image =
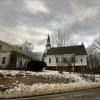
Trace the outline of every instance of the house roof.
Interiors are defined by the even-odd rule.
[[[87,55],[87,52],[83,44],[81,45],[71,46],[63,47],[59,47],[51,48],[47,50],[46,55],[50,55],[61,54],[69,54],[82,55]]]
[[[1,40],[0,39],[0,43],[2,43],[2,45],[5,45],[11,49],[7,50],[0,50],[0,52],[11,52],[9,51],[13,52],[17,52],[16,53],[27,57],[33,59],[32,55],[29,53],[24,52],[24,51],[19,49],[18,47],[7,43]]]

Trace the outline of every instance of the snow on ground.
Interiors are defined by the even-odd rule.
[[[52,94],[57,93],[67,92],[71,91],[75,91],[84,89],[88,89],[93,88],[100,87],[100,83],[82,82],[78,82],[80,83],[76,83],[62,84],[33,84],[32,86],[28,85],[26,85],[20,84],[12,89],[10,89],[4,92],[0,92],[0,98],[9,98],[24,97],[38,95]]]
[[[63,72],[63,74],[58,73],[58,71],[52,71],[46,70],[42,72],[37,72],[23,71],[18,71],[8,70],[4,71],[6,70],[0,70],[0,73],[4,75],[11,74],[9,75],[16,76],[14,75],[19,74],[23,75],[23,77],[27,75],[28,74],[29,75],[33,75],[47,77],[55,77],[53,78],[57,77],[62,78],[66,78],[70,79],[71,83],[72,81],[76,82],[80,82],[81,80],[81,82],[86,80],[80,76],[82,75],[75,73]]]
[[[95,75],[95,78],[96,82],[91,82],[90,77],[94,77],[93,75],[87,74],[83,77],[83,75],[75,73],[64,72],[63,74],[60,74],[56,71],[50,71],[46,70],[42,72],[36,72],[24,71],[20,71],[4,70],[0,70],[0,81],[9,82],[5,84],[5,83],[0,82],[0,98],[10,98],[21,97],[28,96],[39,95],[48,94],[64,92],[80,90],[85,89],[91,88],[100,87],[100,75]],[[29,82],[29,83],[27,82],[28,80]],[[36,77],[37,76],[39,77]],[[62,79],[64,80],[61,80]],[[65,81],[67,82],[64,82]],[[29,84],[30,83],[32,84]]]

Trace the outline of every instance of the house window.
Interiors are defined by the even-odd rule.
[[[6,57],[3,57],[2,62],[2,64],[5,64]]]
[[[56,58],[56,63],[58,63],[58,58]]]
[[[49,58],[49,63],[51,63],[51,58]]]
[[[25,62],[24,66],[27,67],[27,62]]]
[[[22,59],[20,62],[20,66],[22,66]]]
[[[83,61],[82,57],[81,59],[81,63]]]
[[[2,48],[0,44],[0,50]]]
[[[22,50],[22,47],[20,47],[20,50]]]

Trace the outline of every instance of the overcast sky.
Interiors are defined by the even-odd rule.
[[[46,42],[47,35],[51,33],[52,32],[54,32],[59,29],[63,29],[64,28],[67,35],[71,38],[78,44],[82,42],[87,46],[100,34],[100,0],[0,0],[0,39],[6,41],[10,43],[18,44],[22,43],[27,40],[33,43],[34,42],[36,52],[37,51],[43,51],[45,46]]]

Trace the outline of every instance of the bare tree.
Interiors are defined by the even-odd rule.
[[[57,54],[55,54],[55,58],[57,59],[57,68],[56,69],[60,72],[58,73],[62,73],[65,69],[68,69],[70,72],[72,69],[72,59],[71,58],[73,57],[68,57],[67,54],[63,54],[61,50],[62,50],[61,47],[68,46],[69,40],[71,43],[70,39],[71,40],[67,35],[63,29],[63,31],[59,30],[56,32],[51,34],[52,40],[52,46],[59,48],[58,49]],[[66,68],[66,64],[67,66],[69,68]]]
[[[56,32],[51,34],[52,44],[52,46],[61,47],[65,46],[66,45],[65,36],[66,36],[65,31],[57,30]]]
[[[57,65],[56,70],[58,70],[60,74],[61,73],[62,73],[64,69],[63,65],[64,67],[64,63],[62,62],[63,56],[61,53],[61,49],[59,47],[64,47],[65,45],[65,31],[61,32],[61,30],[59,30],[56,32],[51,34],[52,44],[53,47],[58,47],[58,48],[59,50],[57,55],[55,54],[56,61]],[[58,57],[58,55],[59,55],[59,56]]]
[[[89,69],[93,71],[92,72],[96,71],[97,73],[97,70],[100,70],[100,64],[99,66],[100,56],[100,36],[98,37],[93,41],[92,45],[89,46],[87,50],[88,52],[88,66],[91,68]]]
[[[96,38],[91,45],[87,48],[88,54],[97,54],[95,53],[100,52],[100,36]]]
[[[96,50],[100,52],[100,36],[93,41],[93,46]]]
[[[68,66],[66,67],[65,70],[71,72],[75,72],[75,63],[76,59],[75,58],[75,54],[70,54],[66,55],[66,56],[63,61],[65,64],[66,65]]]
[[[88,68],[89,72],[93,75],[93,81],[95,81],[95,77],[96,69],[98,69],[98,59],[96,55],[90,54],[88,56],[88,64],[89,70]]]
[[[22,44],[22,46],[26,51],[27,52],[33,52],[31,51],[35,48],[34,47],[33,43],[26,41]]]

